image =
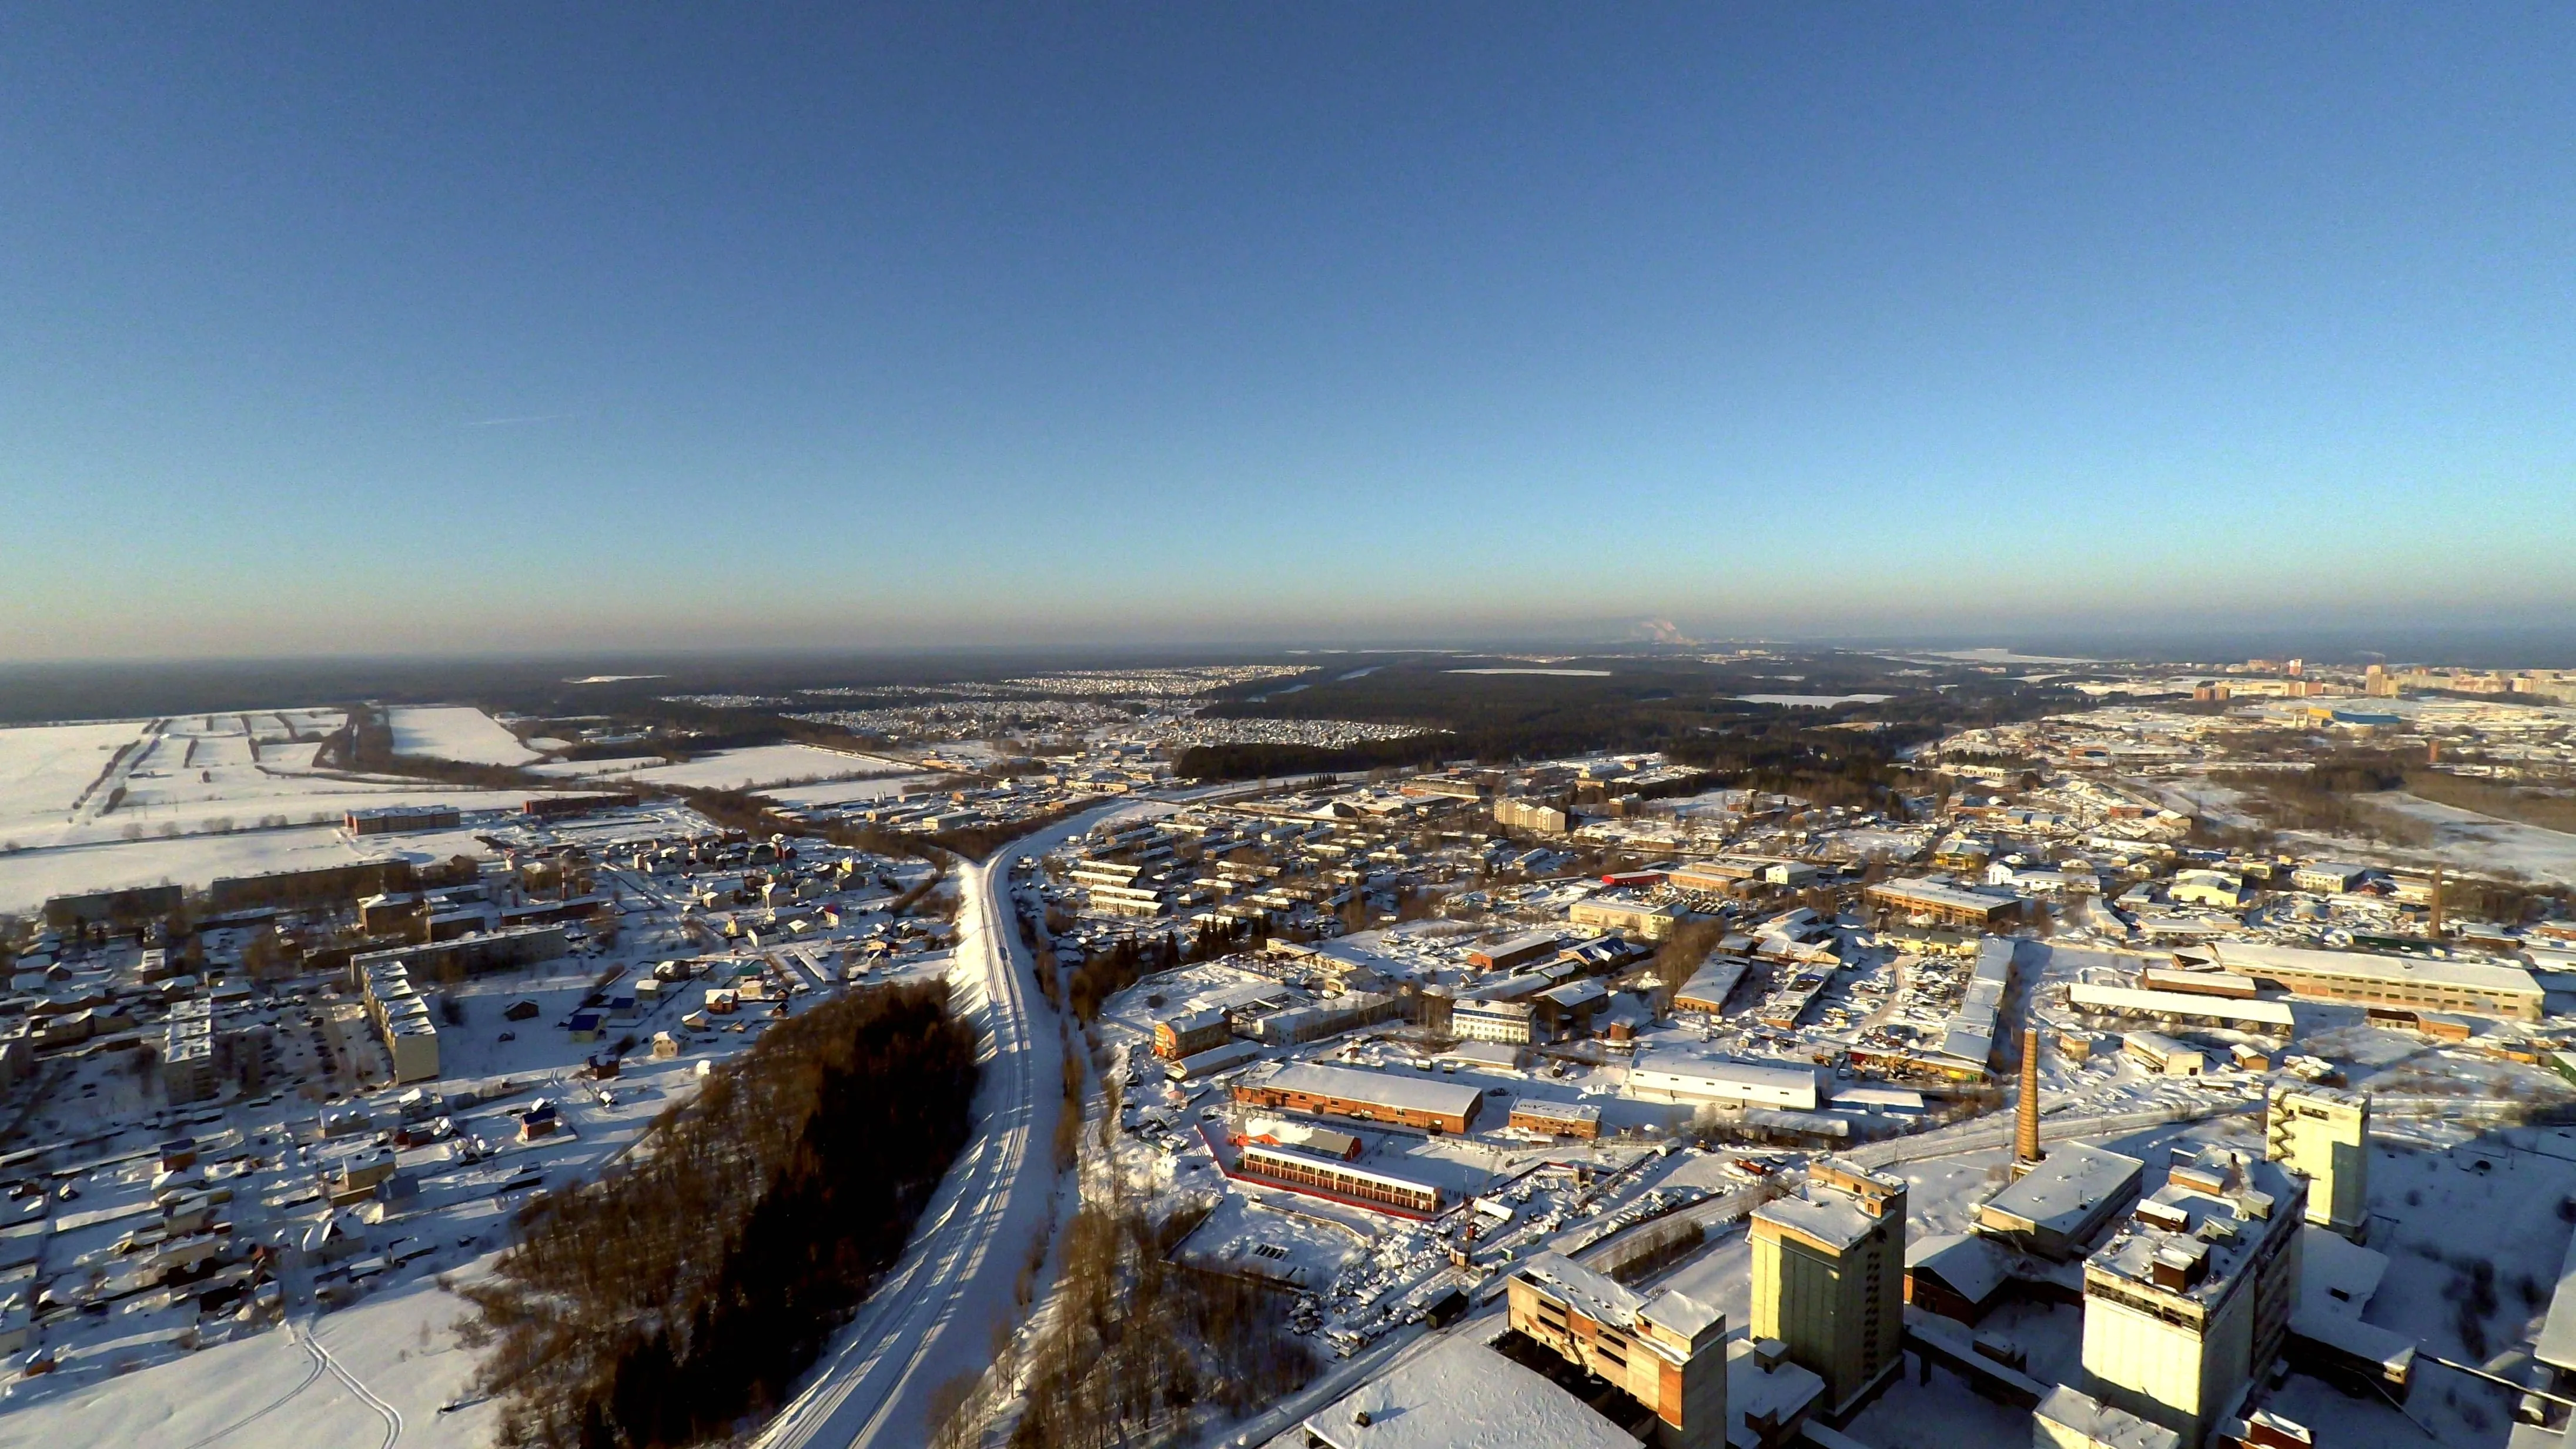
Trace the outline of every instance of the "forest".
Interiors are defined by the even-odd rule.
[[[467,1326],[468,1347],[489,1347],[479,1386],[504,1400],[499,1442],[548,1449],[653,1449],[725,1438],[743,1416],[773,1409],[899,1255],[921,1210],[969,1134],[977,1071],[974,1032],[951,1012],[941,985],[869,989],[775,1023],[747,1054],[718,1068],[693,1100],[662,1114],[630,1170],[531,1203],[491,1278],[458,1289],[480,1312]]]

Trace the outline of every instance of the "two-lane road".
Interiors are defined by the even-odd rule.
[[[1017,1275],[1045,1222],[1056,1177],[1049,1154],[1058,1113],[1061,1045],[1053,1022],[1032,1015],[1030,964],[1010,898],[1011,868],[1018,860],[1044,854],[1109,815],[1157,808],[1128,801],[1092,811],[1005,846],[990,861],[960,867],[959,942],[948,980],[986,1043],[974,1136],[928,1206],[906,1253],[823,1357],[805,1387],[754,1440],[759,1449],[919,1448],[930,1436],[929,1401],[942,1382],[985,1366],[994,1328],[1010,1320]]]

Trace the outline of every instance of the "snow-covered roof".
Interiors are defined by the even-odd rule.
[[[1731,1449],[1757,1449],[1767,1438],[1745,1421],[1757,1416],[1773,1424],[1788,1423],[1824,1394],[1824,1380],[1816,1373],[1781,1356],[1766,1369],[1755,1343],[1740,1340],[1728,1345],[1726,1402],[1727,1414],[1727,1442]]]
[[[2077,1389],[2057,1384],[2037,1405],[2034,1416],[2046,1424],[2063,1426],[2075,1441],[2102,1446],[2106,1449],[2180,1449],[2182,1440],[2178,1432],[2101,1403]]]
[[[2043,1161],[1988,1200],[1983,1210],[2064,1236],[2076,1236],[2108,1201],[2127,1196],[2144,1168],[2141,1160],[2076,1142],[2052,1145]]]
[[[1480,1103],[1483,1090],[1474,1086],[1462,1086],[1380,1072],[1303,1062],[1285,1065],[1257,1084],[1263,1088],[1360,1101],[1412,1111],[1449,1115],[1472,1113]]]
[[[1723,1325],[1722,1315],[1716,1308],[1670,1288],[1645,1296],[1556,1252],[1541,1252],[1524,1261],[1514,1274],[1576,1313],[1616,1328],[1639,1333],[1638,1343],[1668,1360],[1681,1363],[1687,1356],[1672,1340],[1690,1344]],[[1672,1338],[1643,1332],[1640,1324],[1651,1324]]]
[[[2209,994],[2104,986],[2075,981],[2068,986],[2070,1006],[2114,1012],[2183,1017],[2204,1020],[2259,1023],[2286,1031],[2294,1029],[2292,1010],[2286,1002],[2230,997]]]
[[[1906,1256],[1908,1270],[1925,1269],[1975,1304],[1983,1303],[2009,1276],[2004,1252],[1987,1239],[1973,1235],[1932,1235],[1917,1240],[1908,1246]]]
[[[2534,1357],[2557,1368],[2576,1372],[2576,1239],[2571,1239],[2543,1327],[2535,1342]]]
[[[1444,1449],[1471,1444],[1483,1449],[1635,1449],[1635,1440],[1561,1388],[1480,1343],[1458,1337],[1332,1403],[1304,1421],[1305,1432],[1332,1449]]]
[[[2333,951],[2236,941],[2218,941],[2211,947],[2227,971],[2260,978],[2268,975],[2335,976],[2380,981],[2453,986],[2488,992],[2541,995],[2543,990],[2526,969],[2498,964],[2428,959],[2355,951]]]

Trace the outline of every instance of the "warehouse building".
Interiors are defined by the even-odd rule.
[[[2527,1021],[2542,1019],[2545,992],[2529,970],[2498,964],[2430,959],[2352,951],[2332,951],[2223,940],[2209,947],[2227,972],[2281,988],[2303,998],[2464,1013]]]
[[[1346,1161],[1296,1149],[1248,1142],[1242,1151],[1237,1170],[1240,1177],[1412,1218],[1434,1217],[1444,1206],[1437,1186],[1353,1166]]]
[[[2111,987],[2078,982],[2068,984],[2068,1006],[2090,1016],[2155,1018],[2161,1020],[2215,1024],[2254,1033],[2287,1036],[2294,1030],[2294,1018],[2288,1003],[2196,993]]]
[[[446,805],[399,805],[364,809],[350,809],[344,813],[344,829],[353,836],[454,829],[461,825],[461,813],[457,807]]]
[[[1633,1099],[1691,1103],[1736,1104],[1812,1113],[1820,1101],[1817,1074],[1813,1067],[1784,1063],[1760,1063],[1713,1059],[1663,1051],[1640,1059],[1630,1070],[1625,1094]]]
[[[1728,1000],[1748,973],[1752,962],[1742,956],[1713,955],[1675,992],[1671,1005],[1673,1010],[1717,1014],[1722,1013]]]
[[[1515,1102],[1508,1119],[1509,1127],[1590,1141],[1598,1139],[1601,1129],[1601,1111],[1599,1105],[1557,1102],[1535,1099],[1522,1099]]]
[[[1563,938],[1558,932],[1543,931],[1522,934],[1469,952],[1468,959],[1470,964],[1483,971],[1508,970],[1552,957],[1562,948]]]
[[[1229,1017],[1223,1009],[1204,1008],[1177,1014],[1159,1021],[1155,1026],[1154,1049],[1157,1056],[1167,1060],[1177,1060],[1222,1046],[1230,1037]]]
[[[1293,1063],[1256,1081],[1238,1083],[1233,1089],[1233,1099],[1242,1106],[1388,1123],[1435,1132],[1466,1132],[1471,1129],[1483,1099],[1482,1089],[1365,1070],[1310,1063]]]
[[[2020,1176],[1977,1208],[1975,1231],[2004,1240],[2029,1253],[2054,1262],[2068,1262],[2085,1252],[2104,1228],[2139,1195],[2144,1164],[2137,1158],[2076,1142],[2051,1145],[2043,1161],[2018,1165]]]
[[[2022,904],[2018,897],[1988,895],[1929,878],[1915,878],[1870,885],[1863,893],[1867,905],[1905,919],[1924,918],[1934,923],[1979,930],[1994,930],[2008,925],[2019,913]]]

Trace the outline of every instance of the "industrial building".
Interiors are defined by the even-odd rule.
[[[1472,966],[1484,971],[1508,970],[1552,957],[1558,953],[1563,943],[1562,935],[1552,930],[1519,934],[1504,941],[1471,951],[1467,959]]]
[[[1479,1088],[1352,1068],[1293,1062],[1259,1080],[1237,1083],[1231,1095],[1243,1106],[1389,1123],[1430,1131],[1463,1133],[1471,1129],[1484,1097]]]
[[[2286,1081],[2274,1087],[2265,1107],[2266,1157],[2308,1180],[2306,1221],[2358,1241],[2367,1230],[2370,1096],[2366,1093]]]
[[[1625,1094],[1634,1099],[1698,1103],[1729,1103],[1812,1112],[1819,1104],[1818,1074],[1812,1067],[1787,1063],[1759,1063],[1714,1059],[1664,1052],[1641,1058],[1629,1071]]]
[[[1722,1313],[1672,1289],[1644,1296],[1551,1250],[1531,1257],[1512,1274],[1507,1287],[1509,1327],[1613,1386],[1656,1414],[1658,1442],[1679,1449],[1724,1449],[1728,1442],[1726,1333]]]
[[[1869,885],[1863,893],[1867,905],[1903,918],[1927,918],[1934,923],[1989,931],[2008,924],[2019,912],[2022,904],[2017,897],[1988,895],[1929,878],[1913,878]]]
[[[1327,1449],[1449,1449],[1459,1445],[1482,1449],[1636,1449],[1637,1441],[1561,1387],[1470,1337],[1457,1336],[1365,1383],[1302,1421],[1305,1442]]]
[[[1742,956],[1713,955],[1675,992],[1671,1005],[1673,1010],[1718,1014],[1724,1010],[1725,1004],[1750,970],[1751,962]]]
[[[1166,1060],[1177,1060],[1222,1046],[1230,1037],[1228,1014],[1219,1008],[1203,1008],[1177,1014],[1157,1022],[1154,1035],[1154,1050],[1156,1055]]]
[[[461,813],[457,807],[444,805],[398,805],[363,809],[350,809],[344,813],[344,828],[350,835],[359,836],[404,832],[455,829],[461,825]]]
[[[2001,1239],[2031,1255],[2062,1263],[2081,1256],[2105,1227],[2137,1197],[2145,1164],[2135,1158],[2075,1141],[2052,1145],[2045,1159],[2033,1164],[2015,1164],[2016,1179],[1978,1207],[1974,1226],[1980,1234]]]
[[[1575,902],[1568,910],[1569,923],[1622,933],[1646,941],[1661,941],[1672,937],[1687,914],[1679,905],[1669,902],[1654,902],[1629,895],[1606,893]]]
[[[1507,1121],[1510,1127],[1591,1141],[1598,1139],[1601,1129],[1601,1111],[1598,1105],[1557,1102],[1538,1099],[1521,1099],[1515,1102]]]
[[[2298,1298],[2306,1182],[2277,1165],[2227,1148],[2209,1147],[2172,1166],[2165,1186],[2140,1202],[2112,1240],[2085,1260],[2082,1362],[2093,1396],[2114,1407],[2175,1430],[2187,1444],[2201,1444],[2245,1385],[2278,1357]]]
[[[2288,1036],[2295,1028],[2290,1005],[2276,1000],[2242,999],[2226,995],[2166,990],[2146,990],[2073,982],[2066,987],[2069,1008],[2092,1016],[2153,1018],[2162,1021],[2212,1024],[2263,1035]]]
[[[1536,1007],[1532,1001],[1500,999],[1478,996],[1455,1001],[1450,1012],[1450,1033],[1462,1039],[1493,1042],[1511,1045],[1527,1045],[1533,1041]]]
[[[2227,972],[2281,988],[2303,998],[2474,1014],[2536,1022],[2543,1016],[2544,989],[2528,970],[2508,965],[2386,955],[2356,951],[2332,951],[2223,940],[2209,948]]]
[[[1826,1415],[1847,1413],[1900,1367],[1904,1320],[1906,1182],[1830,1157],[1812,1164],[1802,1193],[1758,1207],[1752,1218],[1752,1337],[1786,1342],[1790,1359],[1824,1378]]]
[[[1403,1216],[1426,1218],[1437,1214],[1444,1204],[1436,1186],[1352,1166],[1347,1161],[1286,1147],[1247,1142],[1241,1154],[1237,1175],[1283,1185],[1332,1199],[1392,1211]]]

